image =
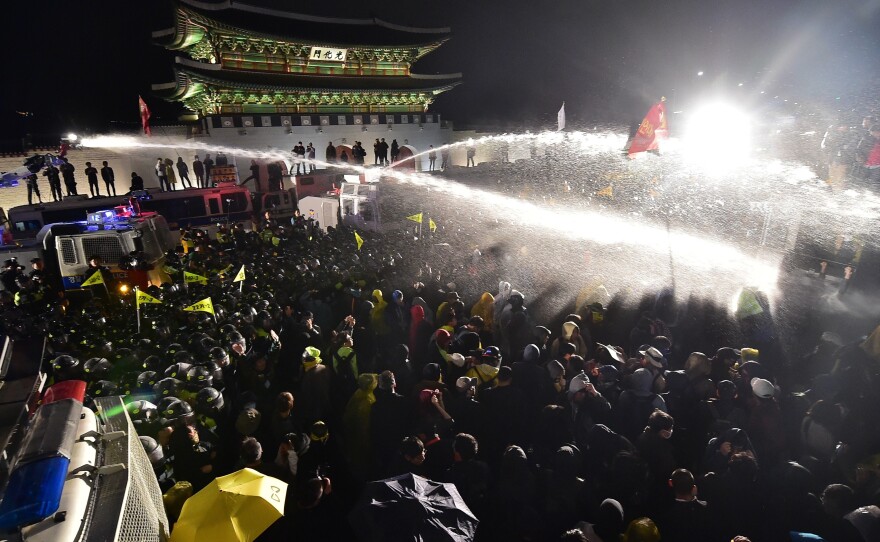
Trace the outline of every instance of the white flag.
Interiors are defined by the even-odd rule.
[[[565,106],[564,101],[557,115],[558,127],[557,131],[562,131],[565,127],[566,123]]]

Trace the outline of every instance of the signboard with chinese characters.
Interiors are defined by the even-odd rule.
[[[210,179],[213,183],[237,183],[238,179],[237,168],[233,165],[228,165],[226,166],[215,166],[211,168]]]
[[[340,62],[345,62],[347,55],[347,49],[330,48],[328,47],[314,46],[310,48],[309,59],[311,61]]]

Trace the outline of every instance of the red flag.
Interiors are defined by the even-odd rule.
[[[139,106],[140,114],[143,130],[146,135],[151,136],[151,130],[149,124],[149,120],[151,115],[148,106],[140,95],[138,98],[139,102]]]
[[[657,149],[660,141],[666,140],[668,135],[665,106],[665,98],[661,98],[661,101],[652,106],[643,120],[632,142],[628,151],[629,155],[646,151]]]

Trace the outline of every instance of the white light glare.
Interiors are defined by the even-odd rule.
[[[743,112],[727,104],[717,103],[704,106],[693,113],[689,120],[685,134],[685,149],[691,157],[714,167],[727,167],[749,155],[751,144],[751,122],[749,117]]]
[[[71,142],[75,142],[78,138],[78,136],[74,133],[69,133],[67,137],[67,139]]]
[[[702,71],[698,71],[697,74],[697,76],[701,76],[705,73]]]

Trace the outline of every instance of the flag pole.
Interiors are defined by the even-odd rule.
[[[141,326],[139,306],[138,299],[139,289],[138,285],[134,287],[135,297],[136,308],[137,324],[137,333],[140,334],[141,330]]]

